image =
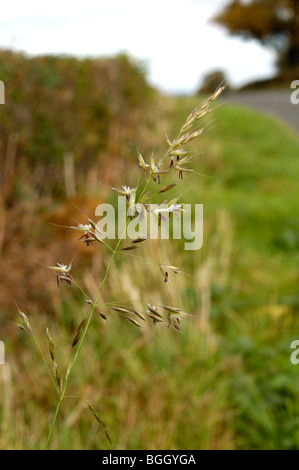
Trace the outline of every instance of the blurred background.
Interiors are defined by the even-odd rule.
[[[44,352],[48,358],[45,328],[50,324],[55,340],[59,366],[64,370],[75,331],[87,309],[84,296],[76,285],[57,288],[55,275],[41,265],[68,264],[76,254],[73,264],[75,280],[94,299],[105,271],[109,254],[101,246],[83,247],[75,233],[63,227],[94,217],[97,204],[117,201],[111,187],[135,186],[140,174],[137,163],[137,150],[148,161],[152,152],[158,160],[166,151],[165,134],[174,139],[189,113],[223,82],[229,85],[204,123],[204,133],[190,144],[196,173],[184,187],[183,202],[204,204],[204,241],[202,249],[190,253],[175,241],[153,241],[138,251],[139,257],[123,256],[117,258],[101,296],[104,302],[128,300],[180,306],[192,315],[177,332],[164,325],[146,325],[141,329],[110,312],[107,322],[95,316],[70,382],[69,394],[86,398],[108,424],[115,449],[299,449],[299,365],[291,363],[291,342],[299,338],[299,223],[298,208],[299,180],[299,105],[291,103],[291,83],[299,78],[299,0],[187,0],[139,2],[131,0],[52,2],[48,7],[32,0],[24,4],[11,0],[0,12],[0,80],[5,84],[5,102],[0,107],[0,338],[5,344],[5,365],[0,365],[0,449],[38,449],[44,446],[56,403],[56,395],[33,339],[15,326],[19,319],[15,302],[28,316]],[[104,433],[82,401],[70,398],[63,403],[51,447],[69,449],[109,449]],[[172,275],[170,284],[164,284],[157,264],[179,265],[187,275]]]

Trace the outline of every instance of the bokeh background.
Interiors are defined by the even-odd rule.
[[[58,398],[33,339],[14,325],[20,320],[15,302],[28,316],[45,356],[49,359],[45,327],[50,326],[54,336],[58,364],[63,372],[77,326],[89,307],[77,285],[57,287],[54,274],[43,266],[73,261],[73,276],[91,298],[95,298],[110,256],[102,246],[83,247],[76,234],[64,227],[94,218],[97,204],[117,201],[111,187],[134,186],[141,173],[137,163],[137,150],[148,160],[153,151],[157,159],[166,152],[165,134],[174,139],[191,110],[200,104],[221,82],[229,83],[225,93],[216,102],[212,113],[204,121],[204,133],[190,145],[195,173],[184,185],[182,201],[204,204],[204,241],[202,249],[190,253],[177,241],[152,241],[138,250],[138,256],[118,256],[102,293],[102,302],[126,301],[178,305],[191,314],[178,331],[148,323],[141,330],[109,310],[108,322],[95,316],[70,382],[69,395],[83,397],[96,408],[109,427],[114,449],[299,449],[299,366],[290,362],[292,340],[299,339],[299,225],[298,206],[299,184],[299,105],[291,104],[291,82],[299,79],[298,26],[299,8],[297,0],[254,0],[247,2],[221,0],[125,1],[52,2],[48,8],[33,0],[22,4],[13,0],[2,9],[0,24],[0,79],[5,83],[5,104],[0,106],[0,339],[5,343],[5,364],[0,366],[0,449],[43,449]],[[109,442],[84,402],[76,397],[64,401],[52,441],[52,449],[110,449]],[[164,284],[157,264],[179,265],[186,274],[171,275],[171,284]]]

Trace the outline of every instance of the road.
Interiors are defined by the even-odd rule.
[[[226,94],[223,98],[227,103],[232,102],[246,106],[256,110],[271,114],[279,118],[298,132],[299,132],[299,104],[292,104],[291,99],[291,95],[295,90],[290,88],[290,91],[286,90],[280,91],[266,91],[262,90],[254,91],[249,91],[230,93]],[[297,102],[299,97],[298,92],[297,93]]]

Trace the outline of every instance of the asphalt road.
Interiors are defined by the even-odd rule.
[[[299,103],[294,105],[291,101],[291,95],[295,90],[290,88],[290,91],[286,90],[280,91],[246,91],[226,94],[223,98],[227,103],[231,102],[246,106],[256,110],[259,110],[265,113],[271,114],[279,118],[299,133]],[[298,102],[299,95],[298,91],[296,97]]]

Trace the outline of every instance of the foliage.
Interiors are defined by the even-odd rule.
[[[108,176],[120,151],[125,159],[129,159],[132,152],[132,141],[138,146],[142,140],[144,127],[153,124],[151,113],[155,95],[154,90],[146,83],[144,68],[125,55],[104,59],[91,58],[81,59],[65,56],[45,56],[31,57],[3,49],[0,53],[0,79],[5,83],[6,105],[1,110],[1,133],[0,156],[1,167],[7,170],[1,174],[2,184],[18,185],[15,168],[21,168],[24,176],[30,168],[31,185],[41,194],[64,195],[64,176],[66,157],[71,154],[73,163],[77,171],[77,186],[82,187],[87,181],[80,176],[88,173],[91,166],[100,165],[108,154],[112,164],[104,166]],[[135,131],[137,123],[140,128],[140,134],[136,136]]]
[[[227,84],[227,80],[225,72],[221,70],[215,70],[206,74],[203,79],[201,86],[198,92],[198,94],[209,94],[213,92],[218,86],[224,83]],[[224,91],[225,94],[230,89],[229,85],[227,85],[225,90]]]
[[[186,196],[188,201],[204,204],[204,246],[186,263],[185,253],[179,249],[170,250],[155,244],[147,253],[147,257],[170,257],[189,274],[172,295],[168,303],[179,302],[193,315],[181,331],[136,328],[116,315],[107,323],[100,318],[92,326],[70,386],[70,394],[79,389],[109,426],[115,449],[299,449],[298,367],[290,362],[290,342],[298,338],[299,328],[298,264],[299,258],[298,187],[298,137],[275,119],[234,105],[224,104],[215,111],[213,124],[207,127],[197,145],[193,144],[195,171],[202,174],[195,184],[188,185]],[[34,187],[27,183],[19,197],[1,207],[1,233],[5,232],[0,272],[2,312],[1,333],[6,349],[6,366],[0,366],[0,448],[5,449],[35,449],[45,441],[56,402],[48,383],[48,378],[38,354],[31,347],[31,338],[6,320],[19,319],[13,299],[17,298],[20,309],[29,306],[27,312],[37,333],[43,335],[48,321],[59,320],[61,329],[52,328],[58,363],[68,355],[69,330],[75,335],[82,316],[80,295],[62,298],[53,278],[34,261],[45,258],[50,263],[58,254],[70,263],[75,243],[79,253],[74,261],[75,269],[82,261],[77,240],[66,242],[62,229],[45,224],[51,212],[51,222],[68,223],[81,216],[69,202],[61,203],[52,190],[43,206],[34,195]],[[58,420],[58,433],[53,436],[52,447],[68,449],[101,449],[109,447],[96,420],[90,420],[90,411],[85,404],[69,396]],[[130,263],[120,258],[113,268],[103,295],[116,298],[129,292],[131,300],[150,291],[160,303],[161,287],[155,280],[151,263],[144,263],[132,256]],[[197,98],[174,99],[164,112],[168,119],[158,125],[172,137],[186,115],[201,99]],[[90,247],[88,260],[84,254],[90,273],[82,281],[92,296],[95,279],[102,274],[100,265],[107,263],[107,258]],[[77,202],[85,216],[102,194],[100,190],[92,201],[82,198]],[[22,179],[22,167],[15,165],[16,179]],[[140,151],[150,157],[151,151],[140,145]],[[46,341],[41,345],[46,354],[48,346]],[[131,131],[139,137],[139,127]],[[126,177],[132,176],[130,166]],[[136,162],[136,148],[132,154]]]
[[[282,69],[299,65],[299,0],[253,0],[249,1],[232,0],[214,19],[214,21],[226,27],[232,35],[238,35],[248,39],[256,39],[263,44],[274,47],[278,54],[278,64]]]

